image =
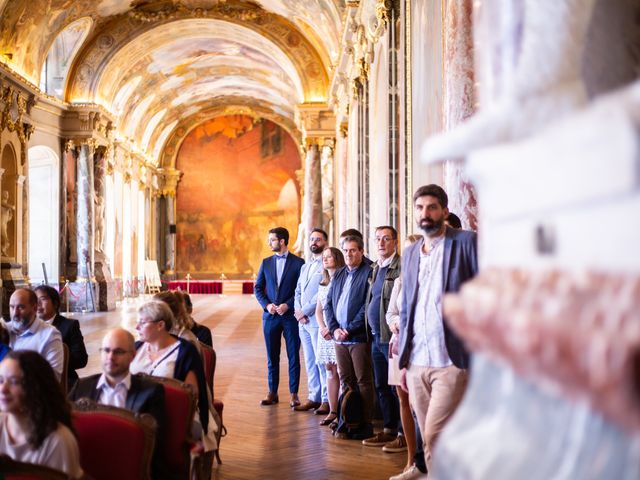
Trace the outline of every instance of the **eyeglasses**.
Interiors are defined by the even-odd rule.
[[[104,347],[99,349],[100,352],[105,354],[107,355],[112,354],[116,356],[121,356],[130,352],[130,351],[119,348],[112,349],[107,347]]]
[[[162,321],[160,320],[148,320],[144,321],[138,321],[136,322],[136,326],[142,326],[146,324],[152,323],[156,323]]]
[[[13,387],[18,386],[22,386],[23,384],[23,378],[19,377],[4,377],[0,376],[0,385],[7,383],[11,386]]]

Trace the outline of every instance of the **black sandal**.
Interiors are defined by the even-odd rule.
[[[336,421],[337,417],[337,412],[330,412],[320,423],[321,426],[325,426],[329,425],[335,421]]]

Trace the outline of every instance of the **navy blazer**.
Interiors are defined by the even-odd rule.
[[[84,342],[83,336],[81,332],[78,320],[74,319],[70,319],[57,313],[53,320],[52,325],[60,331],[63,343],[67,345],[69,349],[68,385],[72,386],[78,378],[76,370],[83,368],[87,365],[88,360],[88,356]]]
[[[263,317],[263,321],[273,317],[266,309],[267,305],[272,304],[278,305],[286,303],[289,308],[282,318],[290,318],[295,320],[294,311],[295,290],[300,273],[304,260],[289,252],[285,261],[285,265],[279,287],[277,283],[276,258],[275,254],[262,260],[255,285],[254,293],[256,298],[264,310]]]
[[[455,229],[447,227],[445,232],[443,258],[443,292],[458,292],[462,284],[475,276],[478,272],[477,253],[477,236],[475,232]],[[420,252],[424,242],[423,238],[407,248],[403,256],[402,269],[402,300],[404,307],[400,313],[400,326],[401,336],[399,346],[399,364],[401,368],[407,368],[410,360],[413,341],[415,310],[417,304],[418,284],[418,275],[420,259]],[[469,365],[469,355],[462,341],[449,326],[445,316],[443,320],[445,343],[449,356],[456,367],[466,369]]]
[[[369,279],[373,270],[369,264],[363,261],[354,273],[354,277],[352,281],[347,312],[347,328],[348,336],[347,341],[363,343],[368,342],[367,326],[365,318],[366,299],[369,286]],[[347,278],[348,271],[346,266],[336,271],[330,285],[324,310],[323,311],[325,321],[332,335],[337,328],[341,328],[335,316],[335,311],[345,283]]]

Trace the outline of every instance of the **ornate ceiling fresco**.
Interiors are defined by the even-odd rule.
[[[119,139],[130,141],[157,162],[164,140],[175,137],[172,132],[198,119],[203,121],[214,106],[264,112],[295,135],[294,110],[297,103],[326,101],[332,64],[337,56],[345,0],[259,0],[255,2],[235,0],[0,0],[0,60],[37,86],[42,66],[57,36],[71,23],[81,18],[90,18],[93,22],[90,32],[74,59],[66,81],[65,100],[70,103],[97,103],[114,115]]]

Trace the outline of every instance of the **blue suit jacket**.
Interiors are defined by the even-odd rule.
[[[477,237],[475,232],[454,229],[447,227],[445,234],[443,258],[443,292],[458,292],[462,284],[476,275],[478,270],[477,255]],[[425,239],[421,239],[406,250],[403,256],[402,270],[402,281],[403,307],[400,314],[400,327],[401,335],[399,349],[399,363],[401,368],[406,368],[410,362],[412,343],[414,332],[414,321],[418,290],[418,274],[420,259],[420,253]],[[456,367],[466,369],[469,365],[469,355],[462,341],[448,325],[447,319],[443,316],[445,343],[449,356]]]
[[[256,298],[264,310],[263,319],[266,320],[273,317],[266,309],[267,305],[271,303],[277,305],[285,303],[290,307],[282,318],[290,318],[295,320],[294,313],[294,303],[295,291],[301,268],[305,261],[289,252],[286,259],[281,281],[280,285],[277,284],[276,261],[275,255],[263,259],[258,274],[254,291]]]

